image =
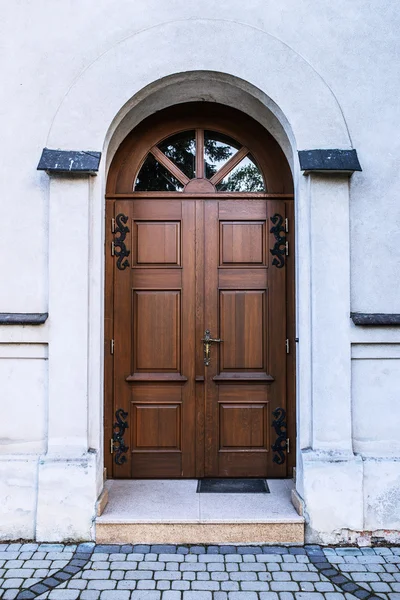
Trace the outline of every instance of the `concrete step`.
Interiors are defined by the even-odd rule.
[[[96,542],[103,544],[113,543],[118,544],[124,543],[135,544],[143,543],[148,544],[236,544],[304,544],[304,519],[300,516],[298,521],[292,522],[277,522],[245,523],[241,522],[227,523],[157,523],[109,522],[96,520]]]
[[[291,497],[294,483],[290,480],[268,480],[270,494],[196,494],[197,480],[108,480],[98,502],[99,514],[96,520],[96,542],[101,543],[155,543],[187,544],[191,543],[224,544],[268,543],[273,544],[304,544],[304,519],[294,508]]]

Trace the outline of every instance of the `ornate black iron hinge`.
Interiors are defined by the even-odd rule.
[[[288,228],[287,223],[287,219],[284,220],[280,214],[276,213],[270,219],[273,224],[273,227],[271,227],[270,231],[274,236],[276,241],[272,249],[270,249],[270,252],[274,257],[272,264],[278,268],[284,267],[285,263],[285,258],[288,254],[288,244],[285,233],[286,233]]]
[[[286,416],[286,411],[282,408],[276,408],[272,413],[275,418],[272,422],[272,426],[274,429],[277,436],[275,442],[272,446],[272,449],[275,454],[272,461],[279,465],[284,464],[286,458],[285,451],[288,451],[288,440],[286,436],[287,429]]]
[[[114,455],[114,460],[115,464],[120,465],[124,464],[127,460],[125,454],[129,448],[125,445],[123,437],[125,431],[128,427],[128,423],[125,420],[129,414],[122,409],[118,409],[115,414],[116,418],[116,421],[113,426],[114,432],[111,441],[111,451]]]
[[[130,230],[126,225],[129,217],[121,213],[120,212],[112,222],[112,230],[115,235],[111,247],[111,254],[117,256],[117,268],[124,271],[130,264],[127,258],[130,254],[130,250],[127,249],[125,243],[126,234],[130,232]]]

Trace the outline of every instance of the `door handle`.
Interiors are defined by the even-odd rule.
[[[210,362],[210,352],[211,344],[216,343],[221,343],[224,341],[218,338],[211,338],[211,334],[209,329],[206,329],[204,335],[204,339],[203,337],[201,341],[203,342],[204,346],[204,362],[205,366],[209,366]]]

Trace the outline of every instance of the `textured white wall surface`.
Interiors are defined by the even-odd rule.
[[[94,502],[102,486],[102,392],[104,191],[106,168],[123,137],[144,117],[172,103],[201,99],[229,104],[253,115],[273,133],[290,161],[296,186],[297,247],[298,395],[298,490],[305,501],[310,540],[335,541],[356,539],[359,531],[400,530],[397,510],[400,484],[399,390],[400,386],[399,328],[356,328],[349,319],[349,311],[400,313],[398,274],[400,270],[400,174],[399,97],[400,13],[396,2],[281,0],[219,0],[169,0],[67,0],[22,0],[5,5],[0,24],[2,48],[0,99],[1,164],[0,312],[50,312],[48,323],[38,327],[0,326],[0,498],[6,498],[0,524],[0,538],[87,539],[93,535]],[[50,177],[35,169],[43,147],[104,152],[97,178]],[[350,177],[303,176],[298,168],[297,150],[356,147],[363,171]],[[60,502],[66,507],[55,528]]]

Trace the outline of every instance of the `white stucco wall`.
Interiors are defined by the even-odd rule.
[[[357,539],[358,531],[400,530],[395,509],[400,487],[399,395],[399,329],[357,329],[348,318],[350,311],[400,313],[397,282],[400,265],[400,207],[398,202],[400,141],[395,129],[400,120],[398,68],[400,15],[395,2],[384,0],[374,7],[360,0],[330,2],[253,0],[196,1],[108,0],[56,3],[50,0],[8,2],[0,24],[3,57],[0,93],[1,164],[0,312],[50,312],[48,323],[39,327],[0,327],[0,490],[7,509],[0,526],[0,538],[86,539],[93,535],[94,502],[102,483],[102,374],[103,196],[107,162],[126,131],[144,116],[172,102],[193,99],[217,100],[244,109],[265,124],[281,143],[292,165],[297,192],[298,248],[297,284],[311,295],[298,294],[299,367],[298,489],[306,504],[310,539],[330,541]],[[104,151],[98,178],[52,179],[35,169],[43,147]],[[364,171],[350,178],[303,177],[298,168],[297,149],[356,147]],[[54,527],[54,511],[61,501],[66,508]]]

